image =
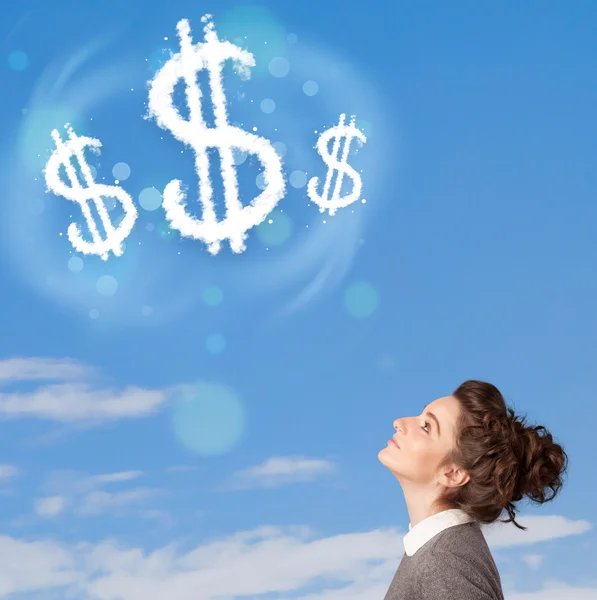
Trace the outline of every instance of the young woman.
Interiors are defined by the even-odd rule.
[[[541,504],[554,498],[561,487],[568,460],[565,450],[553,440],[552,436],[543,426],[529,426],[508,407],[498,389],[489,383],[471,380],[464,383],[450,396],[440,398],[425,406],[420,416],[397,419],[394,423],[395,434],[378,456],[379,460],[392,472],[402,487],[410,519],[409,531],[403,539],[405,552],[384,600],[504,600],[500,577],[480,526],[493,523],[506,511],[508,518],[501,521],[525,530],[515,519],[515,503],[524,497]]]

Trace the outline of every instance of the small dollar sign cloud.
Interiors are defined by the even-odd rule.
[[[355,118],[353,117],[348,125],[345,124],[345,114],[341,114],[338,125],[328,129],[319,136],[316,146],[318,151],[328,168],[321,196],[317,192],[317,187],[320,180],[316,177],[311,178],[308,184],[307,191],[309,198],[320,207],[320,213],[328,209],[330,215],[334,215],[337,209],[346,207],[357,200],[360,196],[362,188],[361,177],[347,162],[351,142],[354,137],[362,144],[368,141],[366,137],[355,125]],[[340,196],[344,174],[349,176],[353,182],[353,188],[350,194]],[[329,192],[334,170],[339,171],[331,198],[329,198]],[[342,138],[347,138],[344,146],[341,159],[337,160]],[[334,138],[331,154],[329,150],[329,142]]]
[[[99,255],[103,260],[107,260],[110,250],[118,257],[123,253],[122,243],[131,232],[137,217],[137,210],[131,198],[121,187],[96,183],[84,156],[84,148],[89,147],[97,151],[102,145],[98,139],[77,135],[67,123],[66,128],[70,138],[65,144],[55,128],[51,134],[57,147],[48,160],[44,173],[48,190],[71,201],[79,203],[91,235],[91,241],[85,240],[79,227],[74,221],[68,228],[68,238],[75,249],[85,254]],[[124,210],[124,217],[117,227],[113,225],[102,198],[114,198],[121,203]],[[102,237],[89,206],[90,201],[94,202],[106,236]],[[83,185],[79,180],[77,173],[71,162],[72,157],[78,162],[83,181]],[[67,186],[60,177],[60,166],[64,167],[71,187]]]
[[[230,125],[226,109],[226,99],[222,79],[223,62],[234,60],[240,76],[249,77],[249,67],[256,66],[253,55],[227,41],[218,40],[210,14],[202,17],[206,41],[193,46],[188,19],[178,21],[177,30],[180,41],[180,52],[172,56],[149,83],[148,115],[154,117],[159,126],[170,131],[180,141],[194,149],[196,173],[198,177],[202,219],[198,219],[185,211],[185,197],[180,180],[171,180],[164,189],[162,205],[170,225],[184,236],[205,241],[211,254],[218,254],[223,240],[228,239],[233,252],[239,253],[245,249],[246,231],[264,221],[284,195],[285,189],[281,160],[270,142],[266,139]],[[265,189],[244,208],[239,199],[238,185],[233,156],[233,148],[256,155],[264,167]],[[208,148],[216,148],[220,153],[226,212],[224,219],[217,221],[212,199],[213,190],[209,175]],[[197,73],[204,69],[208,71],[216,127],[207,127],[202,114],[201,91],[197,83]],[[175,86],[181,78],[186,85],[186,96],[189,112],[188,120],[184,119],[174,106],[173,94]]]

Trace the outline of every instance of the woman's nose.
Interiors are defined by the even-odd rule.
[[[403,430],[400,419],[396,419],[393,424],[396,431],[398,432],[398,431],[402,432]]]

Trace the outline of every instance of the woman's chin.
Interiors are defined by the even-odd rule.
[[[387,467],[390,468],[392,463],[395,462],[389,451],[389,450],[388,446],[379,451],[378,456],[379,461]]]

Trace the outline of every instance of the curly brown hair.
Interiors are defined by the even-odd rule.
[[[519,501],[525,496],[535,503],[542,504],[553,499],[563,486],[562,477],[568,466],[568,457],[562,446],[554,442],[551,434],[544,426],[527,426],[524,417],[516,416],[513,409],[507,406],[501,393],[494,385],[482,381],[468,380],[460,385],[452,394],[460,403],[461,411],[455,448],[447,460],[460,466],[469,474],[470,480],[460,487],[446,488],[435,502],[439,505],[459,508],[481,523],[488,524],[497,520],[505,509],[509,517],[501,522],[513,522],[518,529],[527,530],[515,521],[516,511],[514,503]]]

